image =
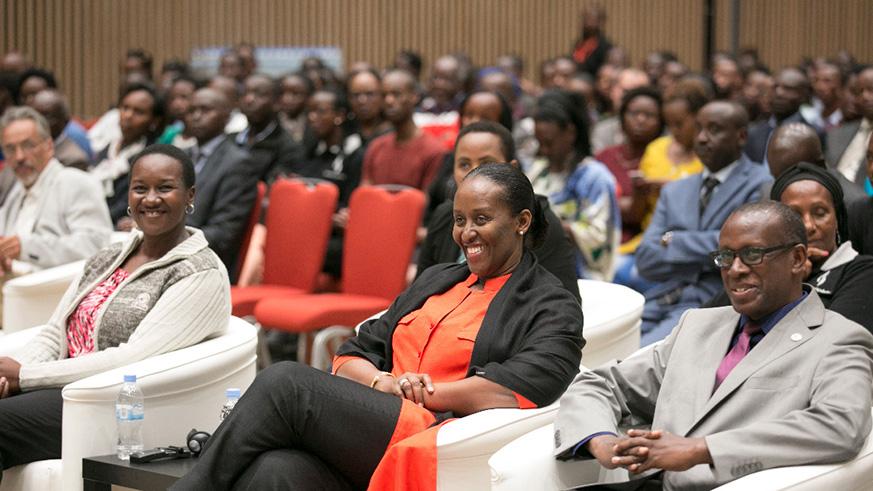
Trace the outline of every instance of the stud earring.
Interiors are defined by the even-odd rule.
[[[186,206],[185,213],[189,215],[193,214],[195,208],[194,207],[193,203],[190,203]]]

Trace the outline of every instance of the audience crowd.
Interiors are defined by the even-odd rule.
[[[853,411],[837,428],[811,435],[840,441],[849,432],[870,431],[870,361],[873,327],[873,187],[873,65],[863,65],[844,52],[783,67],[766,67],[753,49],[713,55],[708,71],[695,73],[670,51],[648,52],[639,68],[629,65],[627,52],[606,37],[603,9],[584,11],[580,35],[569,52],[542,62],[537,81],[525,77],[524,60],[510,52],[476,67],[462,51],[437,57],[421,81],[425,60],[414,51],[402,50],[387,68],[359,60],[339,74],[317,58],[307,58],[297,70],[276,78],[258,72],[257,47],[244,43],[226,49],[212,77],[195,72],[184,60],[169,60],[157,71],[146,49],[130,49],[121,61],[118,96],[108,111],[91,120],[72,114],[62,81],[15,50],[0,59],[0,282],[40,269],[90,257],[108,244],[111,231],[141,230],[135,240],[100,256],[52,319],[52,329],[61,333],[66,317],[91,290],[81,288],[116,271],[120,283],[140,265],[129,262],[164,231],[150,225],[153,212],[134,204],[134,185],[155,160],[183,163],[194,176],[177,177],[171,240],[152,260],[185,243],[193,255],[207,244],[221,264],[200,265],[219,281],[245,286],[260,284],[264,266],[265,219],[251,213],[256,204],[268,209],[270,184],[285,177],[316,178],[335,184],[339,195],[322,271],[322,290],[341,284],[343,243],[352,192],[361,185],[399,185],[420,189],[429,199],[417,239],[418,253],[408,276],[417,280],[381,321],[366,325],[335,361],[335,373],[409,400],[400,374],[385,365],[384,339],[419,306],[408,295],[439,298],[482,270],[484,290],[501,287],[506,270],[486,271],[472,259],[493,244],[512,243],[514,268],[537,279],[530,285],[564,286],[559,295],[543,287],[567,322],[580,321],[562,309],[579,296],[577,278],[620,283],[643,293],[642,345],[658,344],[651,354],[607,370],[581,373],[566,394],[556,438],[559,458],[597,458],[604,466],[679,471],[694,467],[695,473],[665,476],[667,485],[715,484],[741,476],[732,470],[737,445],[754,453],[791,410],[811,411],[841,391],[830,379],[842,366],[798,370],[801,387],[825,379],[812,395],[790,393],[792,401],[759,414],[763,431],[709,439],[733,424],[725,418],[692,432],[683,402],[664,397],[666,391],[682,392],[676,372],[697,370],[696,346],[718,351],[706,364],[720,375],[699,390],[724,399],[731,369],[718,363],[742,344],[747,352],[786,317],[795,306],[810,321],[844,334],[819,335],[790,361],[805,366],[823,357],[844,358],[851,382],[845,388],[869,393],[846,401]],[[508,376],[494,368],[484,388],[500,395],[466,406],[447,400],[434,407],[463,414],[489,407],[529,407],[551,403],[567,387],[579,361],[569,354],[585,342],[568,327],[566,336],[576,335],[554,380],[528,366]],[[228,429],[220,432],[214,451],[197,473],[205,481],[219,473],[229,484],[272,452],[280,443],[254,444]],[[74,349],[52,344],[51,349],[32,347],[21,363],[43,362],[11,376],[0,357],[0,398],[72,377],[49,372],[65,365],[46,363]],[[467,202],[459,206],[458,192],[524,220],[495,227],[483,245],[470,245],[458,230],[464,220],[485,221]],[[296,395],[307,384],[322,384],[337,392],[350,392],[317,373],[271,371],[256,386],[262,399],[277,385]],[[521,281],[506,283],[519,300],[477,319],[513,319],[519,333],[535,325],[535,297],[525,297]],[[658,466],[645,458],[677,443],[658,428],[707,438],[685,461]],[[533,195],[518,209],[506,199],[516,188],[500,191],[503,177],[527,176]],[[618,438],[614,426],[637,411],[660,427]],[[229,469],[220,458],[222,447],[251,445],[251,460]],[[482,358],[512,366],[515,345],[535,345],[533,340],[492,339],[507,352]],[[767,450],[756,468],[814,462],[811,453],[789,459]],[[365,485],[382,456],[381,450],[341,484]],[[383,421],[401,410],[385,396],[377,434],[386,443],[395,427]],[[98,344],[109,353],[74,372],[106,365],[114,348],[134,331],[125,325],[124,338]],[[531,371],[551,385],[546,396],[519,379]],[[185,340],[147,348],[153,354],[202,339],[200,331]],[[753,414],[760,394],[727,406]],[[536,244],[523,240],[530,225],[547,225]],[[821,461],[847,459],[856,445],[826,454]],[[350,370],[352,358],[373,360],[366,370]],[[438,263],[471,264],[470,268],[434,270]],[[510,170],[487,171],[487,163],[509,163]],[[0,445],[0,461],[5,467],[22,460],[5,457]],[[858,346],[834,355],[833,343]],[[229,420],[262,420],[259,412]],[[717,341],[700,328],[711,322]],[[238,411],[257,404],[244,398]],[[159,191],[172,184],[148,183]],[[421,283],[440,280],[440,289]]]

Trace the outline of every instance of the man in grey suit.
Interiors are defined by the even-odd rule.
[[[723,226],[714,259],[733,307],[688,310],[667,340],[621,362],[579,375],[562,398],[555,426],[555,454],[559,459],[596,458],[605,468],[623,467],[650,480],[661,480],[665,489],[709,489],[754,472],[774,467],[839,462],[855,457],[870,432],[873,336],[859,325],[825,308],[814,290],[802,285],[807,266],[806,233],[800,217],[783,204],[771,201],[747,204],[735,211]],[[617,425],[648,425],[652,430],[633,429],[618,437]]]
[[[867,146],[873,127],[873,66],[860,71],[857,80],[858,88],[860,95],[857,101],[862,118],[832,129],[827,133],[826,148],[826,159],[829,166],[859,186],[863,186],[866,178],[866,170],[863,164]]]
[[[717,246],[719,230],[729,214],[743,203],[758,201],[764,184],[772,180],[766,167],[751,161],[742,154],[748,120],[746,110],[734,102],[716,101],[705,105],[697,114],[699,131],[696,137],[695,151],[706,168],[703,173],[672,182],[663,187],[651,222],[636,253],[636,263],[640,274],[647,279],[661,283],[646,292],[642,331],[642,344],[647,345],[664,338],[676,324],[685,309],[702,306],[721,290],[717,269],[710,262],[707,254]]]

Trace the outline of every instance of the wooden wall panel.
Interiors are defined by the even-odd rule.
[[[154,53],[156,66],[171,57],[187,57],[193,47],[231,44],[245,40],[262,45],[338,45],[343,51],[345,61],[368,60],[381,67],[389,63],[400,48],[418,49],[428,61],[443,53],[460,50],[468,52],[476,64],[491,64],[500,53],[516,52],[526,58],[528,75],[534,77],[542,59],[569,52],[579,25],[578,12],[593,0],[95,0],[0,0],[0,53],[17,48],[56,73],[76,113],[87,117],[101,113],[116,97],[119,61],[127,47],[141,46]],[[861,60],[873,59],[873,35],[867,27],[873,25],[868,0],[742,0],[741,46],[758,45],[765,61],[775,67],[797,60],[801,53],[820,56],[844,47],[856,52]],[[702,69],[704,0],[601,0],[608,10],[608,36],[626,48],[636,64],[652,49],[670,49],[695,70]],[[719,48],[729,48],[730,0],[716,0],[716,40]]]

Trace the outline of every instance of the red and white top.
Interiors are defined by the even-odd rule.
[[[71,358],[95,352],[94,326],[97,314],[102,306],[124,280],[128,277],[129,273],[119,267],[110,276],[100,283],[86,296],[82,300],[74,312],[68,317],[67,336],[69,357]]]

